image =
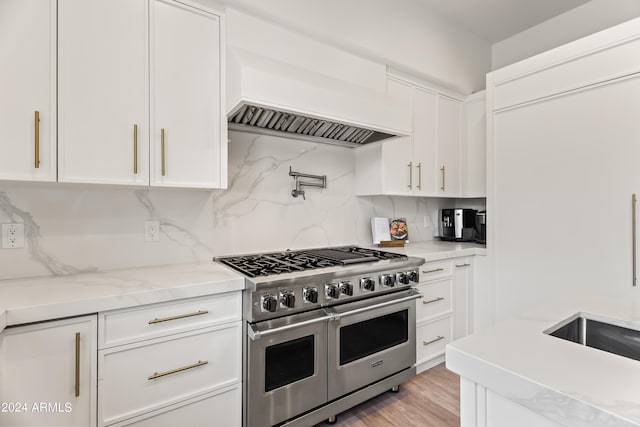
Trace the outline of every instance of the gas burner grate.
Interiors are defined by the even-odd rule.
[[[346,247],[326,248],[297,251],[288,251],[250,255],[215,258],[216,260],[250,277],[267,276],[329,267],[350,265],[356,263],[395,259],[406,259],[406,255],[352,246],[344,246]]]

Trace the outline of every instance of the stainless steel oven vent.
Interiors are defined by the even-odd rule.
[[[291,138],[351,147],[355,147],[397,136],[392,134],[333,121],[276,110],[248,104],[244,104],[240,109],[229,117],[228,122],[229,129]]]

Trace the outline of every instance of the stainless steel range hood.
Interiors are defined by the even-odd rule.
[[[290,111],[279,110],[245,103],[237,112],[229,117],[228,121],[229,129],[233,130],[264,134],[338,145],[356,147],[366,143],[374,142],[397,136],[396,134],[387,133],[358,126],[313,116],[300,114]]]
[[[226,91],[228,126],[230,130],[251,132],[352,147],[358,147],[368,143],[410,134],[411,116],[401,100],[395,99],[387,93],[386,66],[331,47],[310,39],[305,39],[240,12],[228,10],[228,39],[226,55]],[[250,35],[260,34],[259,38]]]

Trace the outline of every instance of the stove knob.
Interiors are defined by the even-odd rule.
[[[389,287],[393,287],[395,284],[395,277],[389,274],[384,274],[380,276],[380,282],[382,286]]]
[[[334,284],[327,284],[329,285],[325,285],[326,296],[329,298],[334,299],[338,299],[340,294],[340,290],[338,286]]]
[[[280,303],[284,306],[289,308],[293,308],[295,305],[295,296],[293,292],[287,291],[285,292],[281,292],[280,295]]]
[[[419,283],[419,275],[417,270],[412,270],[407,272],[408,277],[411,282]]]
[[[400,272],[396,274],[396,279],[397,283],[404,285],[408,285],[410,280],[409,281],[409,276],[404,272]]]
[[[375,281],[371,278],[362,278],[360,281],[360,285],[362,290],[369,291],[373,291],[375,288]]]
[[[318,302],[318,293],[316,288],[304,288],[303,293],[303,298],[306,302],[313,303],[315,303],[314,304]]]
[[[351,282],[350,281],[340,282],[340,290],[342,294],[349,296],[353,296],[353,286]]]
[[[275,312],[277,308],[278,303],[275,297],[271,295],[267,295],[262,297],[262,307],[264,311],[273,312]]]

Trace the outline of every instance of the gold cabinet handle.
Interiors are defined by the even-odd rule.
[[[80,396],[80,334],[78,331],[75,335],[75,396],[78,397]]]
[[[148,380],[152,380],[166,376],[181,372],[201,366],[208,364],[208,361],[198,361],[198,362],[190,365],[175,369],[163,372],[160,373],[156,372],[152,375],[148,377]]]
[[[421,302],[425,305],[441,301],[445,299],[444,297],[437,297],[437,298],[430,300],[424,300]]]
[[[459,264],[461,265],[456,264],[455,266],[458,268],[467,267],[471,265],[470,263],[465,263],[463,264]]]
[[[637,195],[632,193],[632,275],[633,281],[632,286],[637,286],[637,244],[636,240],[637,226],[636,214],[637,200]]]
[[[428,270],[423,270],[423,274],[427,274],[442,271],[444,271],[444,268],[438,268],[434,269]]]
[[[165,176],[165,130],[163,127],[161,130],[161,172],[162,176]]]
[[[443,191],[445,191],[446,186],[445,185],[445,166],[443,165],[440,170],[441,170],[442,176],[442,186],[439,188]]]
[[[444,336],[436,336],[438,337],[429,341],[423,341],[423,346],[426,346],[432,344],[445,338]]]
[[[411,189],[412,189],[412,170],[413,164],[411,160],[408,164],[409,172],[409,181],[408,188]]]
[[[40,162],[39,154],[40,148],[40,116],[39,111],[36,110],[35,113],[35,120],[34,118],[35,124],[35,142],[35,147],[34,166],[35,168],[39,168]]]
[[[134,133],[133,137],[134,147],[134,151],[133,155],[134,161],[134,166],[133,171],[134,169],[134,174],[138,174],[138,125],[134,123]]]
[[[420,189],[422,188],[421,181],[421,162],[417,164],[418,174],[418,181],[417,188]]]
[[[163,318],[158,319],[158,318],[148,321],[149,324],[153,324],[158,323],[186,318],[201,315],[207,314],[210,313],[206,310],[199,310],[199,311],[191,313],[180,315]]]

